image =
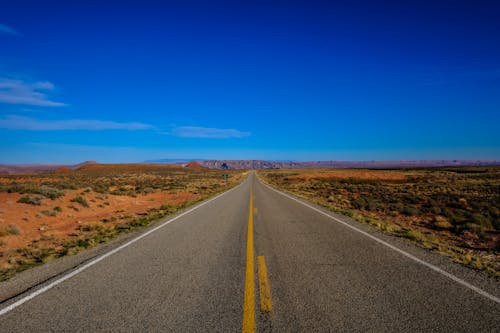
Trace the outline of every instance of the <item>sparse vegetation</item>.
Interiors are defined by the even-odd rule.
[[[472,168],[446,168],[406,170],[284,170],[260,171],[259,175],[267,182],[299,196],[308,199],[335,211],[375,226],[387,233],[412,240],[424,247],[444,253],[458,262],[487,271],[500,278],[500,186],[500,167]]]
[[[42,198],[49,198],[53,200],[62,196],[66,193],[62,190],[51,186],[45,185],[39,185],[35,183],[23,183],[19,184],[19,183],[14,182],[10,184],[2,184],[0,187],[0,192],[15,193],[38,195],[44,196]]]
[[[18,235],[22,232],[21,231],[17,225],[11,224],[4,228],[0,231],[0,235]]]
[[[65,193],[64,191],[53,187],[43,185],[39,188],[38,193],[44,196],[53,200],[60,197],[64,195]]]
[[[53,217],[55,216],[62,211],[62,208],[58,206],[57,206],[50,210],[44,210],[39,213],[41,213],[47,216]]]
[[[176,167],[133,165],[119,165],[115,166],[99,166],[89,169],[61,173],[0,176],[0,194],[7,198],[0,203],[0,208],[13,218],[0,220],[0,252],[0,280],[6,279],[15,273],[65,255],[72,255],[83,249],[108,241],[123,233],[127,233],[143,227],[159,219],[233,186],[243,179],[243,172],[236,170],[198,170]],[[24,246],[12,249],[8,238],[16,235],[16,230],[23,235]],[[18,223],[23,228],[9,226],[6,221]],[[222,176],[222,172],[229,175],[227,181]],[[13,204],[4,204],[11,197]]]
[[[72,199],[71,198],[71,202],[75,202],[78,203],[84,207],[88,208],[89,206],[88,202],[86,200],[82,195],[79,195]]]
[[[33,205],[41,205],[42,200],[46,198],[42,195],[36,194],[29,194],[27,195],[22,197],[16,202],[21,203],[23,203]]]

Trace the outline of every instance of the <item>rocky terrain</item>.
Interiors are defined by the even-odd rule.
[[[199,163],[210,168],[224,168],[225,165],[230,169],[283,169],[324,168],[365,168],[380,169],[403,168],[428,167],[450,167],[473,166],[484,166],[499,165],[500,161],[470,160],[421,160],[381,161],[307,161],[303,162],[285,161],[248,160],[206,160]]]
[[[304,169],[327,168],[349,168],[388,169],[411,168],[438,167],[492,166],[500,165],[500,161],[492,160],[411,160],[389,161],[306,161],[299,162],[295,161],[244,160],[204,160],[196,159],[192,161],[186,160],[160,159],[162,160],[151,160],[141,163],[132,164],[137,166],[144,165],[171,165],[192,167],[195,166],[198,168],[205,167],[213,169]],[[54,164],[0,164],[0,175],[38,173],[58,171],[56,172],[63,172],[67,170],[76,170],[89,165],[104,165],[91,160],[74,165]],[[117,166],[120,164],[107,164]]]

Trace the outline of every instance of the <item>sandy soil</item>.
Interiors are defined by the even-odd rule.
[[[405,180],[414,175],[410,173],[404,173],[400,171],[368,170],[332,170],[334,171],[318,172],[312,172],[289,176],[288,178],[293,179],[298,179],[303,180],[332,178],[341,179],[346,179],[350,178],[361,179],[388,180]]]
[[[43,199],[41,206],[36,206],[17,202],[23,195],[16,193],[0,193],[0,228],[3,229],[13,225],[19,229],[20,233],[16,235],[6,235],[0,238],[0,252],[4,252],[25,247],[34,241],[46,237],[55,237],[62,239],[69,237],[83,225],[96,222],[105,222],[109,225],[121,223],[137,215],[143,214],[153,208],[158,208],[163,204],[179,205],[185,202],[198,199],[199,195],[183,192],[173,194],[162,192],[157,192],[133,197],[127,196],[107,195],[91,192],[83,195],[90,206],[88,208],[70,200],[82,193],[82,190],[66,191],[66,195],[55,200]],[[47,216],[41,211],[50,211],[59,206],[63,210],[55,216]]]

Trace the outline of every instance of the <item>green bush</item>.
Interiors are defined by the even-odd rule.
[[[13,235],[17,235],[21,233],[21,231],[16,225],[12,224],[5,228],[5,231],[9,234]]]
[[[433,206],[429,208],[429,212],[435,215],[438,215],[442,213],[442,211],[440,207],[436,206]]]
[[[88,202],[86,200],[83,196],[79,195],[78,196],[72,199],[71,198],[71,202],[75,202],[80,204],[84,207],[88,208],[89,206]]]
[[[62,211],[62,208],[58,206],[57,206],[50,210],[44,210],[39,213],[41,213],[47,216],[53,217],[55,216]]]
[[[441,216],[436,216],[434,219],[434,227],[438,229],[445,230],[447,230],[453,228],[453,226],[445,217]]]
[[[163,204],[160,206],[160,210],[163,210],[168,212],[172,212],[176,209],[175,208],[173,205],[166,203],[168,204]]]
[[[2,186],[1,190],[10,193],[33,194],[43,195],[44,197],[52,199],[52,200],[62,196],[66,193],[65,192],[56,188],[49,186],[45,185],[39,186],[36,184],[27,183],[29,184],[11,184],[7,186]]]
[[[370,198],[370,199],[367,200],[367,205],[366,203],[365,209],[372,211],[376,211],[381,206],[380,203],[375,200]]]
[[[420,210],[418,208],[410,206],[403,206],[400,211],[403,214],[409,216],[419,215],[420,214]]]
[[[42,185],[39,190],[38,193],[44,196],[53,200],[59,197],[64,196],[65,192],[56,188],[44,185]]]
[[[367,202],[363,197],[359,197],[351,201],[351,205],[356,209],[364,209],[366,207],[367,203]]]
[[[477,213],[476,214],[472,214],[472,222],[483,227],[487,229],[492,229],[493,227],[493,226],[490,220],[486,217],[481,214]]]
[[[55,211],[51,210],[44,210],[39,213],[41,213],[47,216],[52,217],[57,215],[57,213]]]
[[[21,203],[22,203],[34,205],[41,205],[41,201],[46,198],[45,196],[38,194],[29,194],[22,197],[16,202]]]
[[[476,232],[481,232],[483,229],[483,227],[477,224],[473,223],[467,223],[460,225],[458,228],[458,230],[463,232],[464,231]]]
[[[451,223],[455,225],[459,225],[464,224],[467,222],[467,218],[463,216],[459,215],[452,215],[451,218]]]

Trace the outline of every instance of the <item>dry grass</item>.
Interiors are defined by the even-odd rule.
[[[500,279],[500,167],[477,168],[449,168],[405,170],[282,170],[260,171],[259,175],[267,182],[282,189],[326,207],[334,211],[370,224],[390,234],[412,240],[421,246],[444,254],[456,261],[480,270],[485,270]]]
[[[94,165],[76,171],[56,172],[49,174],[40,174],[0,177],[0,280],[6,279],[17,272],[65,255],[76,253],[81,250],[109,240],[124,232],[129,232],[147,225],[161,218],[234,186],[244,178],[244,173],[240,171],[201,170],[168,166],[148,165]],[[227,181],[221,174],[229,174]]]

